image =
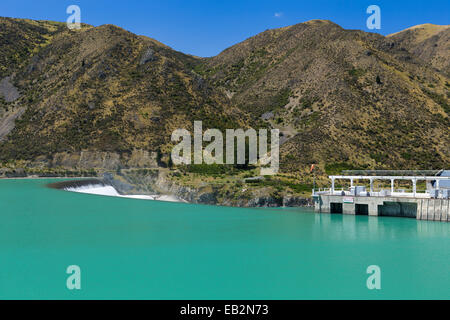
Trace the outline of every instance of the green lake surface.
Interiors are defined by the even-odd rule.
[[[314,214],[311,209],[296,208],[286,209],[258,209],[232,208],[109,197],[69,192],[47,188],[46,184],[56,180],[0,180],[0,299],[450,299],[450,224],[401,218]],[[81,269],[81,290],[68,290],[66,286],[66,267],[77,264]],[[381,290],[369,290],[366,285],[367,275],[366,270],[371,264],[381,267]]]

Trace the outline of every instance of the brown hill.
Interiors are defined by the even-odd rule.
[[[4,160],[35,159],[40,156],[52,157],[61,152],[73,153],[85,150],[129,153],[134,149],[168,152],[171,131],[179,127],[191,128],[193,120],[203,120],[206,127],[223,129],[259,125],[280,128],[284,134],[281,163],[285,171],[295,172],[309,163],[315,162],[327,167],[410,168],[440,168],[450,164],[449,97],[450,81],[448,77],[424,61],[425,56],[399,44],[394,36],[387,38],[377,34],[344,29],[329,21],[315,20],[284,28],[266,31],[226,50],[216,57],[204,59],[183,54],[146,37],[138,36],[112,25],[96,27],[86,26],[75,32],[57,23],[0,18],[1,51],[18,58],[0,60],[5,92],[0,102],[0,158]],[[448,59],[448,51],[442,51],[439,56]],[[18,90],[20,97],[15,96],[11,84]],[[430,62],[443,60],[436,55]]]
[[[12,81],[22,94],[20,98],[5,107],[14,110],[26,106],[26,111],[15,123],[15,127],[1,147],[1,159],[32,159],[42,155],[50,156],[62,152],[72,153],[84,150],[126,152],[136,149],[155,151],[160,149],[170,141],[171,133],[176,128],[191,128],[193,120],[202,119],[207,126],[220,128],[242,126],[244,117],[239,110],[234,110],[224,96],[191,71],[196,61],[193,57],[175,51],[149,38],[138,36],[112,25],[105,25],[98,27],[84,26],[81,30],[73,31],[63,28],[21,64],[7,65],[7,70],[14,69]],[[1,30],[9,29],[29,22],[15,19],[0,19]],[[40,30],[45,29],[47,22],[31,22]],[[5,33],[2,38],[11,37],[10,33]],[[29,47],[37,46],[32,42]]]
[[[449,75],[450,73],[450,25],[444,25],[422,24],[409,28],[405,30],[388,36],[390,40],[395,42],[395,44],[407,50],[431,65],[435,68]]]
[[[389,39],[377,34],[343,29],[330,21],[315,20],[289,27],[266,31],[226,50],[219,55],[205,61],[205,68],[200,72],[227,94],[232,102],[256,118],[263,118],[284,132],[286,140],[282,148],[283,158],[281,162],[286,170],[297,170],[301,164],[315,162],[333,164],[345,163],[345,166],[399,168],[427,168],[444,166],[450,162],[450,143],[448,94],[449,90],[448,78],[429,67],[419,58],[397,46]]]

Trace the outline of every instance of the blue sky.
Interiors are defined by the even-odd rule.
[[[370,0],[277,0],[222,0],[190,0],[127,0],[123,1],[101,0],[39,0],[0,0],[0,16],[61,21],[67,21],[66,8],[72,4],[80,5],[82,22],[96,26],[104,24],[115,24],[134,33],[149,36],[179,51],[200,56],[213,56],[230,46],[267,29],[276,28],[315,19],[328,19],[348,29],[358,29],[374,32],[366,27],[367,14],[366,9],[370,4],[378,5],[381,9],[381,30],[375,30],[386,35],[414,25],[426,23],[443,24],[450,24],[450,0],[409,1],[401,0],[380,1]]]

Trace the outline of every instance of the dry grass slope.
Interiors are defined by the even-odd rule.
[[[112,25],[93,27],[85,25],[79,31],[70,31],[61,24],[53,22],[0,18],[0,79],[9,75],[22,96],[12,103],[0,100],[0,109],[17,110],[26,109],[0,147],[0,161],[49,158],[60,152],[71,153],[86,150],[130,153],[134,148],[169,153],[171,131],[180,127],[191,129],[193,120],[203,120],[205,127],[220,129],[253,126],[276,127],[283,132],[281,169],[285,172],[298,172],[305,169],[310,162],[319,163],[320,167],[397,168],[442,168],[450,163],[449,99],[450,81],[448,74],[448,29],[427,26],[410,29],[388,37],[354,30],[345,30],[330,21],[315,20],[280,29],[268,30],[230,48],[213,58],[198,58],[177,52],[153,39],[135,35]],[[0,120],[8,114],[0,110]]]

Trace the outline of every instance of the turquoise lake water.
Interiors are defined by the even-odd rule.
[[[66,192],[47,188],[46,184],[56,180],[0,180],[0,299],[407,299],[450,299],[450,224],[401,218],[330,215],[316,215],[309,209],[250,209],[207,206],[107,197]],[[66,267],[77,264],[81,269],[81,290],[69,291],[66,286]],[[381,290],[369,290],[365,284],[369,275],[365,272],[369,265],[378,265],[381,269]]]

